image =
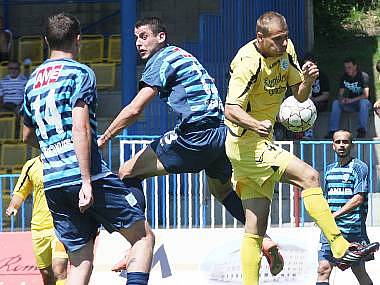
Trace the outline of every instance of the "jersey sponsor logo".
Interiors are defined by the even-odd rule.
[[[47,147],[42,147],[41,149],[44,154],[48,156],[52,156],[54,154],[63,153],[69,150],[73,149],[74,146],[72,140],[70,139],[66,139],[62,141],[60,141]]]
[[[33,89],[37,89],[52,83],[56,82],[59,77],[60,72],[63,66],[64,65],[60,64],[58,65],[50,66],[43,68],[39,70],[36,77],[36,81]]]
[[[264,88],[265,90],[269,95],[282,94],[286,91],[287,87],[286,85],[287,83],[287,74],[279,73],[281,74],[279,74],[273,78],[270,78],[268,77],[264,79]],[[285,83],[285,85],[281,87],[281,83]]]
[[[329,187],[328,194],[331,195],[352,195],[353,193],[352,189],[347,187],[331,187],[330,189]]]

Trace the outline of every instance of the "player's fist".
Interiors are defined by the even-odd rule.
[[[79,208],[81,213],[82,213],[92,205],[94,201],[92,192],[92,188],[91,184],[89,184],[83,183],[79,193]]]
[[[264,121],[259,121],[259,123],[257,127],[256,132],[262,137],[268,137],[270,134],[272,130],[272,122],[269,120],[262,120]]]
[[[380,117],[380,100],[379,100],[375,102],[373,108],[377,116]]]
[[[9,206],[6,210],[6,214],[7,216],[16,215],[18,210],[12,206]]]
[[[106,143],[107,143],[107,141],[104,135],[101,135],[97,140],[98,147],[102,149],[104,148]]]
[[[312,84],[318,77],[319,75],[319,70],[316,64],[310,61],[306,61],[302,67],[302,72],[304,77],[304,81]]]

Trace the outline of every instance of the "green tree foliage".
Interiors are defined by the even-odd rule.
[[[360,25],[361,15],[365,12],[376,7],[378,4],[378,0],[313,0],[314,10],[314,14],[315,34],[317,38],[323,38],[336,39],[344,37],[347,33],[347,29],[344,29],[344,25],[348,25],[355,29],[359,29]]]

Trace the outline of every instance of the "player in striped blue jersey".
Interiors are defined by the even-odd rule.
[[[80,43],[80,23],[75,17],[59,13],[49,18],[45,39],[51,51],[50,58],[33,72],[26,86],[23,106],[24,120],[23,140],[41,149],[42,153],[45,195],[53,217],[56,234],[68,250],[71,267],[66,284],[88,284],[92,270],[93,252],[93,243],[99,224],[103,223],[106,229],[117,230],[128,239],[132,246],[131,252],[133,261],[128,269],[128,284],[147,284],[150,270],[154,240],[153,234],[145,220],[144,213],[133,193],[140,192],[131,185],[124,185],[118,177],[111,172],[101,158],[96,139],[96,119],[95,115],[96,99],[96,80],[93,71],[85,65],[78,63],[74,59],[78,52]]]
[[[352,135],[349,131],[343,130],[339,130],[334,133],[333,138],[333,149],[338,157],[338,161],[328,165],[325,175],[325,195],[337,225],[345,238],[350,242],[354,242],[363,245],[367,245],[370,243],[366,231],[366,221],[368,209],[368,167],[364,162],[351,156],[352,144]],[[320,241],[321,248],[318,254],[319,259],[318,276],[317,285],[327,285],[333,266],[336,265],[342,269],[348,268],[345,264],[340,264],[333,258],[329,244],[322,232]],[[361,261],[351,266],[352,273],[354,273],[360,284],[373,284],[366,270],[364,261]]]
[[[235,218],[244,223],[245,217],[241,201],[232,187],[231,181],[232,167],[226,155],[224,146],[227,130],[224,122],[223,105],[213,79],[195,57],[181,48],[167,44],[167,34],[165,26],[158,17],[148,17],[137,22],[135,26],[136,46],[141,58],[147,61],[144,71],[140,80],[140,90],[130,104],[124,108],[99,139],[99,145],[103,147],[109,139],[134,122],[143,111],[144,107],[157,95],[177,114],[179,121],[174,130],[168,132],[135,155],[120,168],[119,174],[120,178],[133,177],[144,178],[172,173],[192,173],[205,170],[208,182],[209,190],[226,208]],[[283,260],[275,243],[268,238],[263,241],[263,251],[269,263],[273,275],[279,274],[283,267]]]

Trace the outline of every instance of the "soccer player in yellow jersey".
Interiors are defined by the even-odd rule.
[[[306,210],[322,230],[329,242],[334,256],[341,262],[348,264],[361,259],[372,251],[377,251],[379,244],[375,243],[365,247],[350,244],[342,235],[335,222],[321,189],[318,172],[306,163],[290,153],[273,144],[272,139],[272,127],[288,86],[298,101],[302,102],[306,100],[310,94],[312,85],[319,72],[317,66],[308,60],[300,70],[293,46],[288,39],[288,29],[285,18],[277,12],[266,12],[257,20],[256,31],[256,39],[243,46],[238,52],[231,64],[231,75],[225,109],[226,123],[230,129],[226,141],[226,151],[233,167],[236,190],[242,200],[246,216],[245,232],[241,248],[241,256],[243,279],[243,284],[255,285],[259,283],[260,252],[263,238],[266,231],[269,211],[274,189],[274,183],[280,181],[294,184],[303,189],[302,194]]]
[[[29,194],[33,193],[33,207],[31,225],[33,248],[36,260],[37,266],[41,273],[44,285],[63,285],[65,281],[68,256],[67,255],[63,245],[57,238],[54,232],[53,220],[48,207],[44,193],[43,174],[43,165],[40,156],[27,161],[23,167],[22,171],[13,192],[12,198],[6,212],[7,215],[16,215],[19,208]]]

